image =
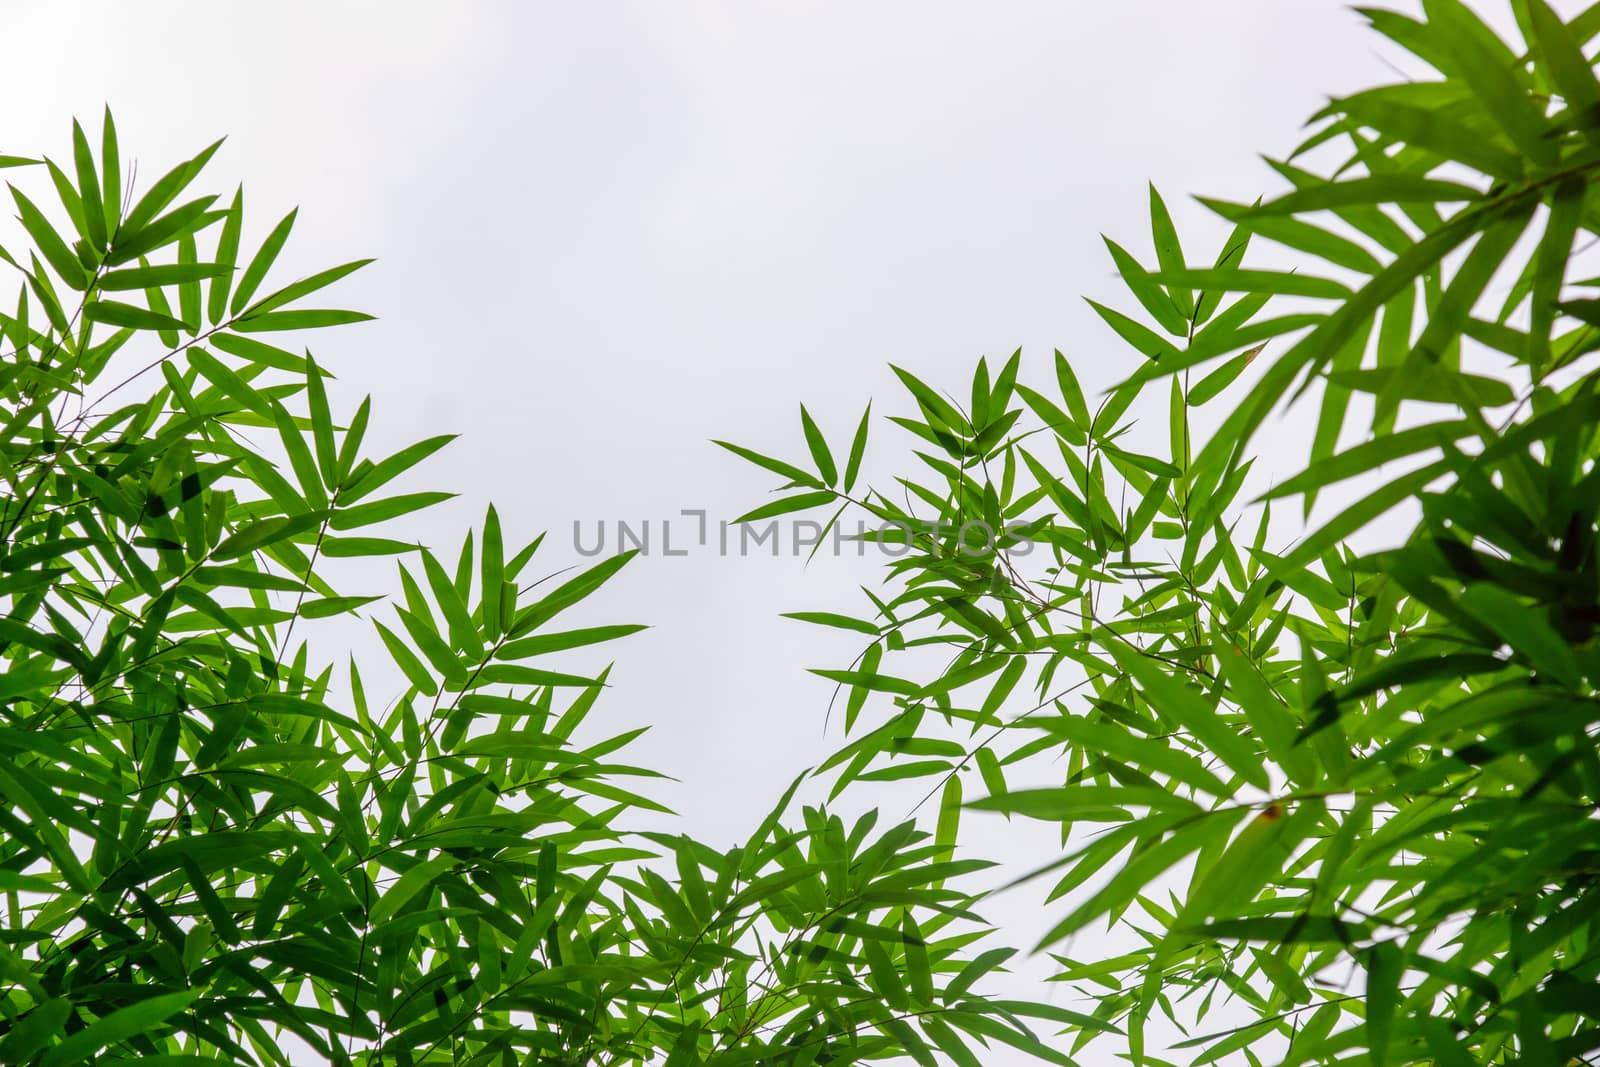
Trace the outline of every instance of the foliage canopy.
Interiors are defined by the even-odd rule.
[[[1026,1020],[1070,1018],[1043,1006],[981,999],[981,983],[1010,953],[974,947],[987,933],[955,879],[979,868],[916,827],[789,810],[793,787],[741,848],[630,828],[634,814],[665,810],[631,785],[653,773],[619,761],[638,729],[594,735],[590,716],[607,677],[563,670],[559,654],[627,637],[637,625],[563,628],[563,616],[627,564],[623,554],[576,574],[534,575],[539,543],[509,543],[492,507],[456,551],[438,555],[404,536],[405,518],[450,496],[394,484],[449,440],[435,436],[375,459],[363,448],[371,405],[334,412],[323,367],[283,339],[369,317],[308,304],[363,260],[284,284],[267,281],[296,218],[291,211],[249,252],[242,190],[229,200],[190,191],[218,145],[174,167],[135,199],[109,112],[97,148],[75,123],[70,164],[3,157],[35,182],[11,190],[28,251],[0,254],[23,278],[14,313],[0,315],[6,348],[0,375],[0,875],[0,1063],[63,1067],[84,1063],[386,1064],[875,1063],[927,1040],[967,1064],[980,1041],[1051,1055]],[[320,619],[371,615],[400,692],[369,700],[359,667],[319,659],[305,635]],[[389,556],[399,563],[395,596],[354,595],[333,585],[340,560]]]
[[[1520,40],[1507,40],[1457,0],[1425,0],[1422,18],[1371,10],[1371,23],[1434,74],[1335,100],[1278,172],[1288,189],[1254,205],[1206,202],[1233,230],[1214,256],[1187,253],[1161,197],[1151,190],[1151,259],[1106,241],[1131,304],[1093,307],[1135,359],[1123,383],[1092,399],[1062,354],[1042,383],[982,361],[958,399],[901,370],[916,458],[890,487],[859,486],[871,418],[834,443],[802,409],[806,458],[792,462],[726,446],[783,481],[753,520],[818,508],[870,517],[898,550],[864,617],[795,613],[863,639],[854,662],[818,672],[840,684],[847,741],[824,766],[836,797],[857,780],[924,779],[941,799],[932,828],[792,809],[793,786],[738,849],[629,827],[658,806],[620,755],[638,732],[591,733],[606,677],[550,658],[628,637],[638,626],[573,627],[562,618],[628,562],[538,576],[539,542],[509,546],[493,510],[446,555],[406,538],[405,519],[449,494],[398,488],[447,437],[368,457],[369,404],[335,413],[317,360],[286,339],[366,317],[307,304],[362,262],[268,285],[294,213],[246,252],[243,200],[191,193],[215,144],[134,195],[109,113],[96,144],[75,124],[70,165],[6,156],[23,243],[0,253],[23,279],[14,313],[0,315],[0,666],[0,1063],[290,1063],[302,1048],[332,1064],[836,1064],[894,1059],[981,1065],[1002,1044],[1059,1064],[1108,1050],[1141,1061],[1152,1014],[1192,1025],[1226,996],[1250,1013],[1244,1026],[1179,1042],[1191,1062],[1566,1064],[1600,1048],[1600,760],[1596,748],[1600,670],[1600,286],[1578,264],[1599,225],[1600,89],[1592,62],[1600,4],[1565,22],[1541,0],[1512,0]],[[1060,915],[1046,942],[1083,1010],[983,997],[1010,950],[987,947],[962,829],[1001,815],[1058,825],[1063,854],[1026,878],[1047,878]],[[326,663],[307,636],[337,616],[371,617],[401,691],[369,702],[357,664]],[[1283,404],[1315,405],[1306,462],[1274,485],[1253,471],[1253,443]],[[340,560],[391,556],[400,567],[393,597],[343,592]],[[1129,936],[1127,953],[1086,959],[1073,935],[1110,924]]]
[[[1196,1064],[1230,1056],[1295,1063],[1569,1064],[1600,1048],[1600,701],[1600,438],[1600,283],[1575,266],[1600,229],[1600,86],[1588,56],[1600,31],[1600,4],[1564,23],[1542,0],[1513,0],[1521,41],[1508,41],[1457,0],[1425,0],[1425,18],[1366,11],[1374,28],[1429,68],[1432,76],[1333,100],[1289,159],[1270,163],[1289,189],[1252,205],[1204,201],[1233,228],[1215,257],[1184,249],[1160,195],[1150,191],[1152,262],[1106,241],[1135,313],[1092,305],[1134,359],[1122,384],[1093,401],[1059,352],[1048,380],[1027,385],[1015,355],[995,372],[983,361],[959,397],[898,370],[915,408],[890,420],[915,437],[915,459],[890,486],[855,486],[867,423],[852,440],[842,481],[828,440],[804,417],[809,459],[793,464],[735,449],[794,489],[760,513],[827,505],[868,519],[897,551],[865,617],[805,616],[862,635],[863,651],[847,669],[818,671],[841,684],[849,742],[827,763],[839,787],[867,775],[924,778],[942,793],[946,815],[962,807],[1059,824],[1065,854],[1027,877],[1048,878],[1062,913],[1046,941],[1088,1012],[1126,1034],[1083,1028],[1071,1042],[1141,1056],[1151,1013],[1190,1022],[1230,997],[1248,1012],[1245,1026],[1180,1041]],[[1307,461],[1273,486],[1252,475],[1253,441],[1281,404],[1316,407]],[[1108,924],[1125,931],[1130,952],[1084,959],[1072,935]],[[1283,503],[1299,499],[1305,521],[1284,521]]]

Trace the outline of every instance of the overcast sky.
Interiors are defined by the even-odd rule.
[[[380,316],[316,342],[346,404],[372,393],[377,447],[445,431],[464,434],[416,482],[462,495],[420,526],[429,542],[443,547],[493,499],[510,530],[550,532],[546,571],[573,562],[572,522],[663,521],[690,507],[727,520],[760,499],[771,481],[706,443],[718,436],[791,457],[803,453],[796,408],[803,399],[832,437],[846,438],[867,399],[898,411],[890,360],[948,388],[962,389],[979,354],[1001,359],[1020,346],[1037,374],[1060,346],[1093,388],[1124,376],[1130,357],[1078,298],[1116,293],[1099,232],[1146,252],[1146,180],[1154,180],[1209,259],[1219,228],[1185,193],[1249,200],[1274,186],[1256,153],[1284,154],[1326,96],[1387,80],[1394,54],[1332,0],[1166,0],[1095,4],[805,3],[333,4],[9,3],[0,17],[0,152],[68,156],[69,119],[95,120],[108,102],[145,182],[219,135],[230,138],[200,184],[221,193],[242,179],[254,241],[292,205],[303,209],[283,263],[284,278],[364,255],[379,261],[337,289],[337,303]],[[616,730],[654,723],[635,757],[683,780],[663,790],[691,832],[725,846],[747,831],[796,771],[839,744],[821,728],[830,688],[803,668],[843,665],[854,645],[777,617],[780,610],[857,610],[873,561],[727,558],[700,549],[681,559],[653,555],[632,565],[589,614],[655,628],[613,649],[619,665],[600,712]],[[1039,916],[1019,910],[1011,919],[1025,939]],[[881,421],[873,431],[881,454],[893,436]]]

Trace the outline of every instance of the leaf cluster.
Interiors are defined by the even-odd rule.
[[[1431,69],[1433,76],[1338,98],[1316,116],[1308,140],[1273,168],[1289,188],[1250,205],[1204,200],[1233,230],[1214,255],[1185,249],[1161,197],[1151,189],[1151,261],[1106,240],[1132,310],[1093,303],[1132,367],[1111,391],[1091,399],[1061,352],[1045,382],[1028,383],[1016,354],[994,372],[983,360],[959,397],[901,371],[915,452],[891,487],[836,485],[826,442],[807,419],[810,464],[746,457],[788,479],[786,502],[854,507],[897,549],[863,616],[797,615],[857,635],[863,651],[848,669],[818,671],[840,685],[849,740],[828,763],[838,786],[867,778],[922,778],[945,799],[940,830],[955,843],[963,807],[1058,825],[1064,854],[1023,877],[1046,879],[1062,913],[1045,942],[1101,1027],[1077,1028],[1077,1048],[1118,1027],[1117,1050],[1145,1063],[1144,1025],[1155,1013],[1186,1029],[1189,1062],[1568,1064],[1600,1047],[1600,701],[1600,368],[1600,302],[1578,261],[1600,230],[1600,85],[1589,57],[1600,31],[1600,4],[1565,22],[1542,0],[1512,3],[1522,40],[1508,42],[1459,0],[1425,0],[1422,17],[1367,10],[1373,28]],[[1252,473],[1262,429],[1284,409],[1310,429],[1309,455],[1275,486]],[[1073,935],[1110,925],[1133,947],[1108,959],[1080,956]],[[1218,1033],[1204,1018],[1226,1001],[1247,1010],[1247,1025]]]
[[[509,543],[493,507],[454,551],[437,553],[405,535],[405,521],[453,494],[396,488],[450,438],[431,436],[385,456],[368,455],[369,401],[346,413],[329,403],[329,372],[288,337],[368,319],[359,312],[307,305],[364,260],[282,284],[273,270],[297,217],[285,215],[250,249],[241,189],[228,200],[192,192],[216,145],[173,168],[137,197],[109,113],[97,149],[75,124],[71,165],[5,157],[38,182],[11,188],[24,244],[0,254],[21,279],[15,309],[0,319],[0,943],[0,1062],[55,1067],[93,1063],[202,1064],[845,1064],[940,1053],[970,1065],[992,1043],[1044,1049],[1030,1023],[1048,1008],[980,999],[978,989],[1009,953],[972,947],[988,934],[959,878],[983,864],[956,860],[915,825],[846,824],[817,807],[790,812],[793,788],[738,848],[636,829],[636,816],[666,810],[639,785],[661,776],[623,760],[639,730],[596,734],[593,713],[610,671],[573,670],[566,654],[626,638],[641,626],[570,626],[571,610],[620,572],[629,556],[538,575],[539,543]],[[328,657],[329,618],[371,623],[381,655],[363,667]],[[398,567],[392,593],[347,589],[345,561],[388,558]]]

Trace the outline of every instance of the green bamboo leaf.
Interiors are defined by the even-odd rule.
[[[1199,198],[1200,202],[1237,225],[1284,247],[1299,250],[1326,263],[1367,275],[1378,274],[1383,264],[1363,245],[1302,218],[1253,214],[1249,208],[1208,198]],[[1344,210],[1339,215],[1356,215],[1365,221],[1366,212]],[[1408,243],[1402,230],[1399,240]]]
[[[1333,280],[1296,273],[1232,268],[1213,268],[1200,270],[1164,271],[1154,276],[1157,281],[1188,285],[1198,289],[1299,296],[1322,299],[1343,300],[1352,295],[1347,287]]]
[[[373,262],[371,258],[356,260],[315,274],[290,285],[253,303],[237,316],[241,321],[248,321],[262,317],[268,313],[325,287]]]
[[[916,696],[922,692],[923,687],[909,680],[870,672],[823,669],[812,669],[811,673],[840,684],[857,687],[864,690],[888,693],[905,696]]]
[[[185,329],[183,321],[166,314],[117,301],[91,300],[84,305],[84,314],[91,321],[136,329],[159,331]]]
[[[1533,34],[1533,41],[1543,66],[1571,109],[1591,122],[1600,117],[1600,85],[1576,35],[1561,20],[1545,0],[1524,0]]]
[[[271,409],[273,420],[304,499],[314,508],[320,510],[326,508],[328,501],[327,491],[322,483],[317,466],[300,428],[280,403],[272,402]]]
[[[1401,951],[1392,941],[1383,941],[1371,946],[1363,956],[1367,972],[1366,993],[1366,1018],[1365,1025],[1368,1046],[1374,1067],[1380,1067],[1388,1061],[1390,1038],[1400,997],[1399,985],[1404,969],[1404,963]]]
[[[828,612],[793,612],[783,613],[782,617],[809,623],[877,636],[879,631],[877,626],[868,621]]]
[[[1152,234],[1161,271],[1165,274],[1175,274],[1186,271],[1186,264],[1177,233],[1169,213],[1155,186],[1152,182],[1149,186],[1149,194]],[[1195,309],[1193,293],[1181,283],[1166,283],[1165,288],[1180,316],[1186,320],[1193,318]]]
[[[1407,100],[1403,85],[1363,91],[1337,100],[1330,106],[1388,138],[1426,149],[1497,179],[1515,180],[1523,176],[1523,160],[1518,154],[1495,143],[1480,131],[1465,125],[1437,108],[1426,108]]]
[[[1300,724],[1296,716],[1263,677],[1257,667],[1236,647],[1229,643],[1219,643],[1215,650],[1215,658],[1222,676],[1227,682],[1230,696],[1244,713],[1253,731],[1294,784],[1304,787],[1315,785],[1318,777],[1308,750],[1297,745]]]
[[[1173,678],[1157,667],[1154,661],[1118,642],[1112,642],[1107,649],[1126,673],[1137,681],[1156,710],[1190,732],[1196,739],[1233,771],[1256,788],[1267,790],[1270,785],[1261,756],[1226,723],[1219,718],[1215,707],[1208,704],[1197,691]]]
[[[436,627],[430,615],[399,608],[397,612],[403,626],[416,648],[444,680],[447,686],[453,689],[460,688],[468,681],[469,672],[461,657]]]
[[[1413,351],[1413,356],[1438,361],[1446,345],[1455,338],[1486,287],[1524,231],[1532,215],[1532,204],[1525,204],[1520,209],[1492,219],[1454,275],[1444,293],[1433,309],[1428,322]]]
[[[1479,190],[1465,184],[1405,174],[1383,174],[1320,183],[1243,210],[1243,217],[1286,215],[1323,210],[1395,204],[1429,204],[1477,200],[1483,195]]]
[[[1101,445],[1101,450],[1108,455],[1124,461],[1140,469],[1156,475],[1171,478],[1182,477],[1182,471],[1174,464],[1151,457],[1125,451],[1113,445],[1106,443]]]
[[[735,519],[734,523],[747,523],[813,508],[835,502],[836,494],[831,490],[819,490],[779,499],[758,507]]]
[[[914,1003],[927,1006],[933,1002],[933,983],[930,957],[926,940],[918,924],[908,909],[901,918],[903,959],[907,972],[907,982]]]
[[[1509,591],[1500,586],[1476,581],[1461,593],[1461,600],[1483,624],[1495,631],[1516,653],[1525,657],[1537,672],[1573,689],[1577,689],[1583,672],[1570,644],[1559,635],[1540,614]]]
[[[226,213],[209,210],[217,198],[213,196],[205,196],[182,205],[143,226],[136,231],[130,229],[131,223],[125,221],[122,230],[105,257],[105,264],[113,266],[141,258],[186,236],[191,236],[226,217]]]
[[[73,290],[84,291],[88,286],[88,276],[64,240],[59,236],[40,210],[16,186],[11,186],[11,194],[17,206],[19,220],[45,260],[62,280]]]
[[[324,309],[307,309],[305,310],[279,311],[253,314],[236,319],[233,328],[242,333],[253,333],[326,328],[325,327],[371,321],[376,316],[355,311]]]
[[[802,403],[801,408],[801,417],[804,434],[811,455],[823,483],[831,487],[837,483],[837,470],[831,453],[822,434]]]
[[[101,149],[101,176],[99,184],[101,191],[104,224],[109,240],[117,235],[122,219],[122,186],[120,152],[114,121],[108,105],[103,113]]]
[[[480,574],[481,621],[486,635],[491,640],[497,639],[502,631],[500,619],[505,567],[502,536],[499,517],[492,504],[486,514],[479,562]]]
[[[821,487],[816,477],[784,462],[725,441],[715,440],[713,443],[754,464],[786,478],[797,484]]]
[[[312,425],[314,448],[320,479],[327,487],[336,488],[339,474],[337,449],[335,443],[335,430],[323,379],[323,373],[307,352],[306,386],[309,416]]]
[[[1389,398],[1392,403],[1408,400],[1447,404],[1458,403],[1465,394],[1479,407],[1499,407],[1515,402],[1516,395],[1511,386],[1500,380],[1479,375],[1463,374],[1444,367],[1430,367],[1405,373],[1399,368],[1392,368],[1332,371],[1327,376],[1330,383],[1351,390]],[[1380,438],[1376,443],[1386,443],[1394,438]]]
[[[1231,796],[1233,791],[1201,762],[1186,753],[1119,728],[1064,714],[1038,721],[1035,726],[1052,736],[1062,738],[1084,752],[1107,756],[1152,772],[1162,774],[1193,789],[1219,798]]]
[[[514,660],[616,640],[642,631],[648,627],[640,625],[611,625],[554,633],[534,635],[510,642],[500,647],[494,654],[497,659]]]
[[[327,515],[323,512],[311,511],[299,515],[268,518],[244,525],[214,548],[211,555],[214,560],[225,560],[247,555],[317,528]]]
[[[98,288],[108,291],[139,290],[215,278],[228,273],[229,267],[215,263],[183,263],[132,268],[108,272],[99,279]]]
[[[1043,422],[1045,426],[1073,446],[1080,446],[1087,441],[1087,417],[1081,426],[1052,402],[1027,386],[1017,385],[1017,392],[1023,399],[1025,403]]]
[[[272,410],[266,395],[249,384],[238,374],[200,347],[194,346],[188,350],[189,363],[193,369],[245,409],[252,411],[266,419],[272,419]]]
[[[417,656],[390,630],[380,622],[373,623],[380,632],[380,636],[395,662],[412,686],[425,696],[432,697],[438,693],[438,687],[432,675]]]
[[[871,406],[869,401],[854,436],[844,475],[844,492],[849,493],[855,483],[864,454],[868,436]]]
[[[487,665],[478,669],[472,679],[475,684],[501,684],[544,687],[572,687],[586,690],[598,684],[596,678],[529,667],[522,664],[501,664]]]
[[[71,242],[78,263],[85,271],[92,271],[95,263],[94,250],[89,243],[89,232],[81,197],[71,178],[53,161],[46,159],[45,165],[58,197],[79,240],[73,241],[70,235],[63,234],[63,239]]]
[[[1428,0],[1429,31],[1441,45],[1453,70],[1464,81],[1483,108],[1523,155],[1541,167],[1553,165],[1558,153],[1541,105],[1535,102],[1518,75],[1518,63],[1494,32],[1458,0]]]
[[[1573,244],[1587,203],[1587,181],[1573,176],[1559,185],[1552,199],[1549,220],[1537,251],[1529,263],[1532,270],[1529,335],[1531,346],[1525,353],[1526,360],[1536,368],[1542,369],[1550,363],[1550,340],[1568,261],[1573,253]]]
[[[891,369],[915,398],[924,412],[934,423],[934,429],[965,434],[971,430],[967,420],[946,400],[910,372],[891,364]]]
[[[147,997],[113,1011],[48,1048],[40,1062],[41,1067],[71,1067],[91,1061],[100,1052],[133,1037],[149,1034],[169,1018],[185,1010],[200,997],[202,990],[193,989]]]
[[[1195,934],[1206,938],[1263,941],[1275,944],[1314,944],[1323,943],[1352,945],[1369,937],[1372,931],[1370,924],[1325,916],[1300,914],[1291,916],[1267,916],[1211,921],[1192,928]]]
[[[1102,239],[1113,259],[1119,275],[1139,302],[1164,330],[1176,337],[1187,337],[1190,325],[1188,319],[1180,313],[1175,303],[1135,258],[1114,241],[1102,234]]]
[[[1201,406],[1225,390],[1266,347],[1264,343],[1232,358],[1210,373],[1190,389],[1187,400],[1189,405],[1195,407]]]
[[[360,465],[352,473],[353,483],[342,487],[341,502],[352,505],[358,500],[407,471],[455,439],[456,434],[433,436],[408,446],[375,465]]]
[[[398,915],[403,908],[425,892],[430,892],[441,876],[454,868],[459,861],[454,856],[444,855],[417,864],[402,872],[398,878],[367,912],[367,922],[370,927],[378,927]]]
[[[864,940],[863,952],[868,968],[873,990],[886,1001],[893,1010],[904,1012],[910,1008],[909,996],[899,971],[881,944],[875,940]]]
[[[946,781],[941,796],[934,841],[935,845],[944,850],[941,854],[944,858],[949,858],[953,853],[958,836],[962,803],[963,791],[959,774],[951,774]]]
[[[221,146],[223,142],[220,138],[189,160],[175,167],[156,182],[150,189],[128,212],[118,232],[119,242],[113,245],[113,249],[120,248],[120,239],[132,239],[182,192]]]
[[[180,316],[186,324],[188,333],[192,336],[197,334],[202,326],[201,309],[201,289],[198,278],[180,283],[179,287],[179,300]],[[193,234],[185,234],[179,239],[178,261],[181,266],[198,266],[198,252]]]
[[[1288,856],[1320,816],[1321,805],[1313,800],[1302,803],[1292,813],[1276,802],[1270,803],[1254,814],[1211,866],[1191,885],[1183,905],[1171,923],[1175,931],[1189,930],[1212,918],[1236,915],[1247,907],[1265,887],[1282,878]]]
[[[1431,482],[1449,470],[1450,460],[1440,460],[1388,481],[1351,505],[1310,534],[1306,535],[1283,560],[1284,569],[1303,568],[1324,555],[1329,549],[1342,542],[1380,516],[1417,495]],[[1253,597],[1247,597],[1241,608],[1254,607]]]
[[[1138,787],[1084,785],[1042,789],[1015,790],[982,798],[969,804],[974,809],[1021,815],[1040,820],[1056,822],[1097,821],[1122,821],[1128,818],[1127,808],[1131,806],[1191,813],[1197,813],[1201,810],[1191,801],[1164,790]]]
[[[1440,449],[1475,433],[1474,423],[1463,419],[1436,422],[1381,436],[1354,446],[1304,470],[1269,490],[1260,499],[1269,500],[1307,493],[1377,470],[1387,463]],[[1348,372],[1343,377],[1343,384],[1373,392],[1381,391],[1389,383],[1386,374],[1374,378],[1356,377]]]
[[[509,632],[512,638],[522,637],[569,607],[581,601],[603,585],[637,555],[637,551],[628,551],[606,559],[566,582],[540,600],[521,610]]]
[[[171,305],[162,289],[151,288],[144,291],[145,299],[151,312],[178,323],[177,327],[159,330],[157,335],[162,345],[172,350],[178,349],[180,343],[179,333],[187,328],[188,324],[184,319],[173,316]],[[141,259],[141,263],[147,262]]]
[[[74,1003],[65,997],[43,998],[42,990],[38,990],[41,1000],[18,1021],[0,1043],[0,1054],[7,1063],[28,1063],[60,1033],[64,1024],[74,1011]],[[19,961],[14,965],[16,969],[26,973]]]
[[[1050,929],[1038,944],[1040,948],[1055,944],[1108,914],[1119,911],[1155,879],[1205,846],[1209,840],[1227,834],[1243,813],[1238,811],[1226,811],[1212,814],[1197,824],[1192,831],[1161,837],[1159,831],[1101,888]]]
[[[302,356],[257,340],[233,334],[217,332],[210,335],[209,341],[218,350],[256,364],[285,371],[298,376],[304,376],[307,371],[306,359]]]
[[[107,233],[105,209],[101,194],[99,176],[86,135],[78,121],[73,122],[73,150],[78,192],[83,206],[87,235],[93,248],[98,251],[106,249],[108,237]]]
[[[385,599],[380,596],[334,596],[305,601],[300,607],[299,615],[308,619],[315,619],[351,613],[368,604]]]
[[[78,645],[57,634],[39,632],[22,622],[9,618],[0,618],[0,640],[36,650],[70,664],[82,674],[89,669],[89,659]]]
[[[1196,459],[1196,466],[1204,468],[1241,452],[1272,407],[1291,391],[1292,382],[1307,368],[1316,373],[1394,296],[1413,285],[1420,275],[1491,222],[1523,209],[1519,201],[1511,199],[1459,214],[1396,257],[1383,272],[1365,285],[1345,304],[1321,320],[1320,324],[1269,367],[1244,402],[1234,409]]]
[[[297,213],[297,209],[290,211],[271,231],[240,277],[229,307],[231,316],[238,316],[248,304],[273,263],[292,229]]]
[[[1176,357],[1179,350],[1147,328],[1119,312],[1086,298],[1087,302],[1115,333],[1135,349],[1152,361],[1162,362],[1169,357]]]
[[[222,321],[227,312],[227,301],[237,263],[237,259],[242,228],[243,202],[242,186],[237,189],[226,215],[218,242],[215,261],[224,270],[212,279],[207,295],[207,319],[213,327]]]
[[[1066,409],[1074,421],[1074,425],[1087,431],[1091,423],[1084,392],[1068,360],[1058,348],[1054,353],[1054,365],[1057,381]]]

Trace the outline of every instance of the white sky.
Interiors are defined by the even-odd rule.
[[[550,531],[546,571],[573,562],[571,522],[665,520],[696,506],[726,520],[757,501],[772,481],[706,443],[717,436],[790,457],[803,454],[796,404],[803,399],[841,449],[870,396],[884,415],[903,410],[890,360],[945,388],[964,389],[976,357],[1025,349],[1024,374],[1048,375],[1050,349],[1061,346],[1094,389],[1123,377],[1132,358],[1078,298],[1119,296],[1099,232],[1147,255],[1146,181],[1154,179],[1208,260],[1220,232],[1187,192],[1247,201],[1275,186],[1256,153],[1284,154],[1326,96],[1388,80],[1394,53],[1333,0],[1165,0],[1104,4],[804,3],[374,4],[9,3],[0,15],[0,153],[68,155],[71,117],[95,123],[108,101],[145,183],[217,136],[230,138],[199,184],[221,194],[243,179],[253,240],[294,204],[303,209],[281,267],[285,278],[363,255],[379,258],[328,301],[381,316],[317,341],[317,358],[341,378],[336,400],[374,394],[373,444],[382,450],[439,431],[463,433],[414,483],[462,494],[417,528],[442,548],[494,500],[509,531]],[[872,561],[721,558],[704,552],[635,562],[586,615],[656,627],[611,650],[619,664],[598,712],[615,731],[652,722],[633,757],[683,780],[659,790],[690,832],[725,846],[747,831],[795,773],[840,743],[821,729],[831,687],[803,668],[845,665],[853,643],[776,617],[781,610],[858,610]],[[1042,916],[1015,896],[990,906],[1029,944]],[[994,838],[1016,864],[1049,857],[1050,839]],[[904,456],[893,428],[879,420],[869,456]],[[922,792],[916,784],[884,802],[893,815]],[[350,593],[393,587],[388,570]]]

